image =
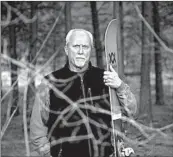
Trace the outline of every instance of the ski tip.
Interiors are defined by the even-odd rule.
[[[110,26],[113,22],[117,21],[117,19],[112,19],[108,24],[106,28],[105,35],[105,39],[106,37],[106,35]]]
[[[118,20],[116,19],[112,19],[108,24],[109,25],[106,27],[110,27],[108,26],[113,22]]]

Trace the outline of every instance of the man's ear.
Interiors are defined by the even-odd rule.
[[[67,44],[64,48],[66,55],[68,55],[68,51]]]

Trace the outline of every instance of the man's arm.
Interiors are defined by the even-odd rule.
[[[119,101],[121,105],[122,106],[125,113],[126,114],[129,116],[130,116],[134,115],[137,111],[137,103],[134,95],[131,91],[129,86],[123,82],[122,82],[120,86],[120,88],[119,86],[116,90]]]
[[[129,86],[122,81],[119,77],[117,73],[112,67],[111,65],[110,67],[110,71],[105,71],[104,74],[103,78],[104,80],[105,85],[110,87],[116,90],[116,91],[120,104],[123,108],[123,113],[125,110],[125,114],[129,116],[134,115],[136,113],[137,109],[137,105],[135,97],[130,90]]]
[[[47,156],[50,152],[50,145],[47,135],[48,128],[46,127],[46,123],[48,119],[49,115],[49,114],[48,110],[45,109],[49,107],[49,91],[46,85],[42,83],[38,88],[36,95],[35,101],[32,112],[30,123],[30,134],[31,142],[33,146],[35,151],[39,153],[39,155],[43,155],[47,154]]]

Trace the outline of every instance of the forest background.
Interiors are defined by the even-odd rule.
[[[61,68],[65,64],[66,58],[64,51],[65,39],[66,33],[72,28],[83,28],[88,30],[93,33],[95,40],[95,48],[92,54],[91,61],[93,65],[106,69],[106,59],[104,51],[104,37],[106,28],[109,22],[115,17],[119,22],[118,49],[122,57],[120,63],[122,66],[121,72],[123,73],[122,79],[130,85],[132,91],[136,97],[138,105],[138,112],[134,118],[134,122],[138,127],[130,125],[126,133],[128,138],[132,140],[130,143],[138,156],[173,156],[173,125],[172,121],[173,117],[173,2],[169,1],[145,2],[110,2],[106,1],[94,2],[62,2],[58,1],[46,2],[13,1],[9,2],[4,2],[1,2],[1,57],[0,59],[1,65],[0,69],[1,75],[1,151],[3,156],[11,156],[28,155],[33,151],[29,146],[29,120],[37,88],[43,76],[53,71]],[[132,142],[135,138],[135,143]]]

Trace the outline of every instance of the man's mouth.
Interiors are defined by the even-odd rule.
[[[75,59],[80,60],[84,60],[86,59],[82,57],[78,57]]]

